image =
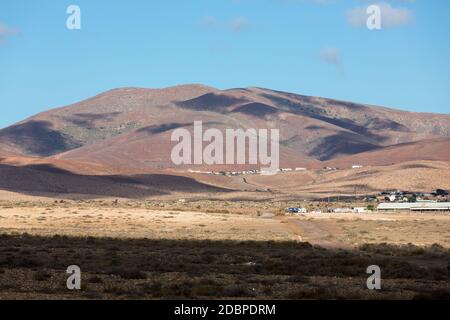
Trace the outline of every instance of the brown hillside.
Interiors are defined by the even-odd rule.
[[[404,143],[378,149],[378,150],[366,152],[350,156],[340,158],[327,162],[327,166],[334,166],[343,168],[355,165],[377,165],[387,165],[411,161],[424,160],[432,160],[436,161],[450,159],[450,138],[442,138],[440,139],[424,140],[416,142]]]

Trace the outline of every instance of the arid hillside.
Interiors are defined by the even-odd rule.
[[[295,198],[318,198],[330,195],[372,194],[387,189],[398,189],[430,191],[436,188],[449,188],[450,134],[450,115],[416,113],[315,97],[311,97],[259,88],[220,90],[200,85],[184,85],[163,89],[124,88],[112,90],[75,104],[41,113],[0,131],[0,190],[31,196],[148,198],[161,197],[248,197],[269,199],[278,197]],[[204,131],[213,127],[223,132],[227,129],[280,129],[280,167],[285,168],[305,168],[305,171],[284,173],[268,177],[255,175],[221,176],[193,173],[192,169],[207,171],[238,171],[246,169],[259,169],[262,165],[191,165],[175,166],[171,160],[171,150],[177,143],[170,140],[173,129],[184,128],[192,133],[194,121],[202,121]],[[360,170],[351,169],[353,165],[363,165]],[[326,167],[340,169],[330,171]]]
[[[40,197],[56,199],[98,199],[119,198],[142,199],[243,199],[256,200],[321,199],[337,196],[374,195],[387,190],[401,190],[423,192],[431,192],[439,188],[450,190],[450,162],[426,161],[418,161],[406,162],[394,165],[368,166],[356,169],[344,168],[336,170],[322,169],[313,169],[296,172],[286,172],[268,176],[256,174],[252,175],[224,176],[190,172],[183,169],[153,169],[136,174],[133,170],[118,170],[114,168],[76,161],[42,158],[14,157],[0,159],[0,199],[24,199],[30,197]]]
[[[174,167],[169,158],[172,144],[169,137],[175,128],[192,129],[194,121],[203,120],[204,130],[211,128],[280,129],[282,165],[298,166],[316,168],[321,166],[320,162],[361,154],[364,159],[384,157],[384,162],[390,163],[413,160],[427,160],[429,154],[433,154],[433,160],[450,160],[448,153],[442,151],[442,143],[448,144],[450,135],[450,115],[414,113],[372,106],[315,97],[311,97],[259,88],[221,90],[199,85],[186,85],[162,89],[150,89],[128,88],[112,90],[73,105],[44,112],[0,131],[0,144],[5,151],[31,156],[45,157],[50,156],[63,159],[103,164],[114,167],[144,169]],[[426,154],[417,156],[415,147],[406,148],[404,144],[426,140]],[[402,157],[397,157],[397,152],[389,152],[397,146],[401,148]],[[369,159],[368,163],[377,161]]]
[[[386,165],[397,164],[410,161],[418,161],[422,160],[435,161],[450,159],[450,139],[446,138],[439,138],[441,139],[423,140],[415,142],[411,142],[385,147],[375,150],[361,153],[350,156],[343,157],[325,162],[330,166],[334,166],[343,168],[352,166],[353,165]]]

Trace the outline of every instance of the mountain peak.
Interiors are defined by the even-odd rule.
[[[137,166],[157,166],[170,165],[170,151],[165,149],[171,144],[168,130],[145,130],[145,128],[167,128],[186,127],[198,120],[220,129],[233,128],[250,129],[279,128],[285,161],[310,158],[310,162],[331,161],[343,157],[379,150],[399,144],[427,140],[433,145],[436,138],[450,138],[450,116],[412,113],[323,98],[306,96],[264,88],[253,87],[222,90],[198,84],[186,84],[157,89],[129,87],[113,89],[91,98],[69,106],[44,112],[0,131],[0,145],[8,146],[9,150],[15,153],[34,156],[48,156],[62,154],[65,158],[72,157],[86,161],[102,161],[109,158],[115,161],[131,161]],[[410,149],[402,148],[404,154],[410,154]],[[143,149],[153,151],[145,153]]]

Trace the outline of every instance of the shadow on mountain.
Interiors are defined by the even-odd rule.
[[[330,160],[339,155],[351,155],[364,152],[379,149],[381,148],[377,145],[371,144],[365,141],[361,141],[363,137],[357,135],[349,132],[341,132],[337,134],[323,138],[319,144],[308,153],[309,155],[317,158],[322,161]]]
[[[225,112],[227,108],[236,104],[248,102],[246,99],[236,98],[228,95],[220,94],[209,93],[190,100],[175,103],[180,107],[193,110],[202,111]]]
[[[351,102],[347,102],[333,99],[326,99],[328,103],[333,105],[336,106],[342,107],[353,111],[363,111],[367,109],[368,109],[368,107],[364,105],[356,103]],[[292,99],[307,103],[317,103],[318,100],[317,97],[306,96],[293,93],[286,92],[274,90],[266,89],[266,90],[274,92],[289,98]]]
[[[150,134],[150,135],[163,133],[168,131],[175,130],[179,128],[182,128],[193,127],[194,123],[195,122],[190,122],[192,123],[169,123],[158,125],[153,125],[138,129],[137,132]],[[208,128],[208,126],[214,126],[223,124],[221,122],[213,121],[209,121],[207,122],[202,122],[202,125],[204,129]]]
[[[409,164],[405,165],[402,165],[401,169],[438,169],[434,167],[429,165],[421,164]]]
[[[387,119],[373,118],[375,119],[370,120],[367,124],[368,127],[373,130],[388,130],[400,132],[407,132],[411,131],[408,128],[401,124],[397,122]]]
[[[192,123],[168,123],[164,124],[158,125],[153,125],[138,129],[137,132],[143,132],[151,134],[157,134],[180,128],[192,126],[194,124]]]
[[[382,142],[387,140],[389,138],[384,136],[370,132],[369,128],[365,126],[357,124],[357,123],[349,119],[342,119],[332,118],[326,114],[324,110],[315,106],[311,104],[305,104],[297,103],[287,99],[272,95],[268,94],[263,94],[264,97],[271,100],[275,104],[281,108],[285,111],[290,112],[297,115],[309,117],[318,120],[322,121],[353,132],[364,136],[378,142]],[[397,128],[399,124],[395,123],[392,127]],[[386,122],[384,125],[386,126]]]
[[[46,164],[21,166],[15,166],[4,164],[0,164],[0,189],[36,196],[45,196],[61,198],[71,198],[75,195],[81,195],[85,198],[112,197],[134,198],[136,199],[151,196],[169,195],[173,192],[196,193],[231,192],[231,190],[212,186],[201,183],[191,178],[161,174],[144,174],[128,176],[116,175],[84,175],[78,174]]]
[[[380,191],[377,189],[375,189],[366,184],[350,184],[340,187],[340,189],[344,189],[348,191],[355,191],[356,194],[367,193],[372,193],[376,191]],[[358,179],[354,179],[352,180],[356,180]],[[353,179],[348,179],[351,180]]]
[[[48,156],[52,155],[80,147],[81,145],[68,136],[58,131],[52,129],[52,124],[47,121],[30,121],[18,124],[4,129],[0,131],[0,140],[5,141],[5,140],[22,147],[24,152],[29,155],[40,156]]]
[[[75,114],[71,117],[65,117],[64,119],[74,124],[84,128],[90,128],[94,127],[96,121],[102,120],[103,121],[107,121],[107,122],[111,121],[116,117],[122,113],[120,112],[110,112],[112,113],[95,114],[83,113],[79,113]]]
[[[47,298],[67,294],[65,269],[76,262],[88,276],[89,290],[76,290],[74,298],[88,294],[94,299],[109,298],[122,299],[126,298],[143,299],[215,299],[219,298],[264,299],[450,299],[448,284],[450,280],[449,250],[438,245],[419,247],[412,245],[368,244],[352,249],[326,249],[313,246],[307,242],[206,240],[126,239],[56,236],[48,237],[25,235],[0,235],[0,267],[7,272],[19,269],[28,275],[32,285],[23,286],[21,281],[10,282],[6,277],[0,275],[0,287],[8,283],[8,292],[27,292],[29,297],[38,294],[39,282],[44,284],[51,279],[54,284],[43,289]],[[382,272],[383,290],[367,290],[367,268],[374,265],[381,266]]]
[[[329,103],[334,105],[335,106],[343,107],[350,110],[355,111],[364,111],[368,109],[366,106],[360,104],[349,102],[340,101],[330,99],[332,100],[328,100]]]
[[[310,125],[308,126],[304,129],[313,131],[322,130],[326,130],[326,128],[322,126],[312,125]]]
[[[238,107],[231,112],[234,113],[242,113],[248,115],[259,117],[264,119],[266,116],[271,115],[278,113],[277,109],[271,106],[265,104],[259,103],[250,103]]]

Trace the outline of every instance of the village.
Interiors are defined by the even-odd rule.
[[[195,170],[189,169],[188,171],[189,173],[204,174],[211,175],[232,176],[253,175],[262,174],[265,172],[264,171],[257,169],[238,171],[207,171]],[[303,171],[307,171],[307,169],[305,168],[282,168],[276,170],[276,173],[297,172]]]
[[[209,171],[195,170],[189,169],[188,171],[189,173],[204,174],[211,175],[234,176],[251,175],[262,174],[265,172],[259,169],[255,169],[239,171]],[[303,167],[297,167],[293,168],[281,168],[274,170],[277,174],[281,173],[296,172],[301,172],[308,171],[308,169]],[[331,171],[335,171],[340,170],[340,168],[332,167],[325,167],[320,170],[326,172]],[[359,169],[364,168],[364,165],[352,165],[350,169]]]
[[[377,196],[367,196],[363,198],[364,202],[368,203],[367,206],[352,206],[335,208],[331,208],[331,203],[329,201],[330,207],[323,210],[315,209],[311,211],[304,207],[292,207],[286,208],[286,214],[298,215],[307,214],[336,213],[334,214],[355,213],[359,214],[375,212],[450,212],[450,196],[448,191],[442,189],[438,189],[434,192],[430,193],[403,191],[387,191],[379,193]]]
[[[354,213],[358,214],[376,212],[450,212],[450,200],[449,191],[442,189],[436,189],[434,192],[422,191],[388,190],[377,193],[379,194],[328,197],[325,201],[329,204],[326,208],[316,209],[310,209],[301,206],[297,207],[290,207],[285,209],[286,214],[298,215],[305,214],[310,214],[333,213],[337,214],[348,213]],[[256,169],[239,171],[211,171],[191,170],[190,168],[189,173],[228,176],[240,176],[261,174],[264,172]],[[281,168],[276,170],[277,174],[308,171],[310,169],[299,167],[294,168]],[[336,204],[340,203],[359,204],[355,206],[335,207],[330,204]],[[329,167],[324,167],[320,171],[325,172],[341,170],[341,168]],[[364,168],[363,165],[354,164],[349,168],[353,170]],[[362,201],[366,206],[361,205]]]

